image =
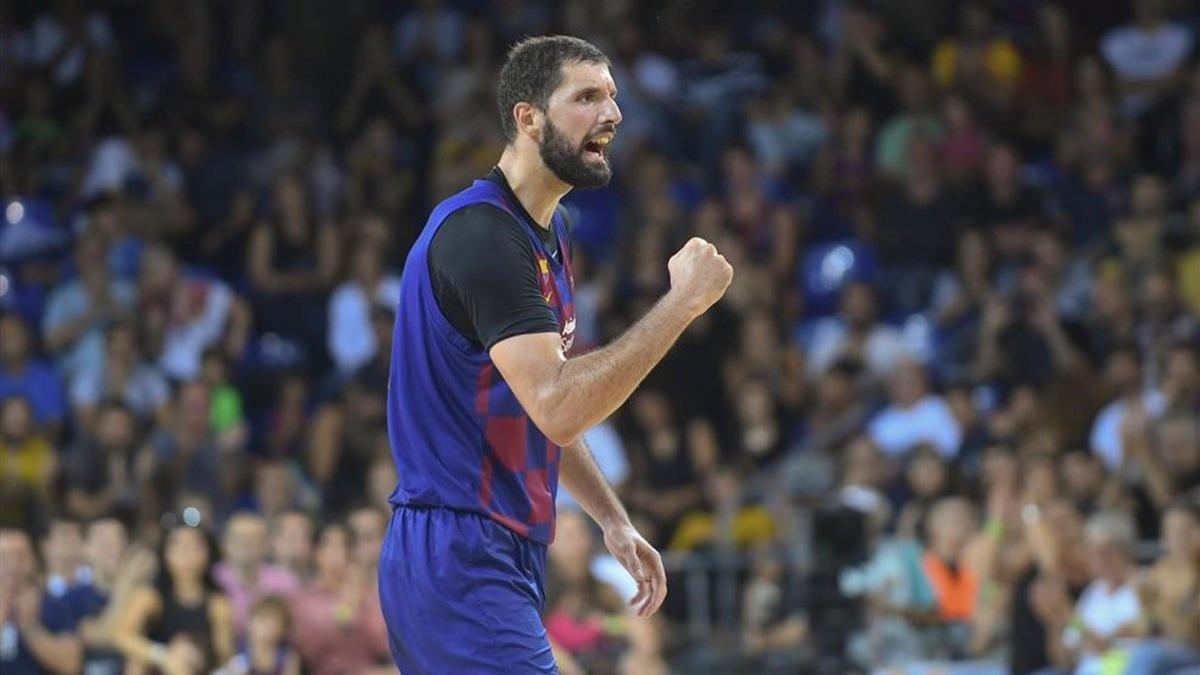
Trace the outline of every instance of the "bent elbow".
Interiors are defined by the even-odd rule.
[[[530,410],[530,416],[538,428],[549,441],[560,447],[566,447],[575,441],[582,433],[582,429],[571,421],[568,415],[564,415],[562,401],[554,403],[543,403],[537,406],[535,410]]]
[[[546,438],[559,447],[565,447],[571,444],[577,439],[582,431],[571,425],[566,424],[565,421],[549,419],[544,419],[540,423],[535,417],[535,422]]]

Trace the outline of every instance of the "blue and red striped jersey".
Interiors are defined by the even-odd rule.
[[[391,450],[398,473],[398,483],[389,500],[393,505],[435,506],[482,513],[521,536],[547,544],[553,541],[560,448],[548,440],[527,414],[485,350],[461,334],[445,317],[435,297],[428,267],[428,248],[445,219],[457,210],[476,203],[490,203],[522,222],[527,217],[509,193],[492,180],[476,180],[470,187],[437,205],[408,255],[402,275],[400,300],[395,321],[388,398],[388,422]],[[566,225],[557,211],[551,223],[558,239],[561,262],[555,259],[531,228],[526,228],[534,253],[541,293],[557,317],[564,353],[569,353],[574,338],[575,320],[570,252]]]

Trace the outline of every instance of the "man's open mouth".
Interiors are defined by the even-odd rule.
[[[597,137],[585,142],[583,147],[585,152],[590,155],[594,155],[603,160],[607,152],[607,148],[613,137],[611,134],[608,134]]]

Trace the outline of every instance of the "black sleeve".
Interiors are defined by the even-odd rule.
[[[534,252],[522,225],[502,210],[490,204],[474,204],[452,213],[441,226],[431,242],[428,257],[429,272],[437,302],[452,325],[470,340],[488,350],[499,341],[517,335],[542,332],[558,332],[559,328],[554,313],[542,297]]]

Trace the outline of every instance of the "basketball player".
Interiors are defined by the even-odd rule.
[[[557,672],[541,617],[547,549],[554,536],[554,499],[560,479],[602,530],[606,546],[636,580],[639,588],[631,603],[641,617],[655,613],[667,595],[661,557],[636,530],[581,439],[584,431],[608,417],[626,400],[684,330],[724,294],[733,270],[712,245],[695,237],[668,261],[671,287],[648,313],[612,344],[586,354],[572,355],[575,323],[569,226],[559,200],[573,188],[603,187],[612,176],[607,152],[621,118],[607,57],[593,45],[572,37],[529,38],[512,47],[499,78],[498,103],[507,145],[493,171],[437,206],[406,259],[394,332],[388,404],[389,435],[400,482],[389,499],[394,509],[379,562],[379,588],[396,664],[404,675]]]

